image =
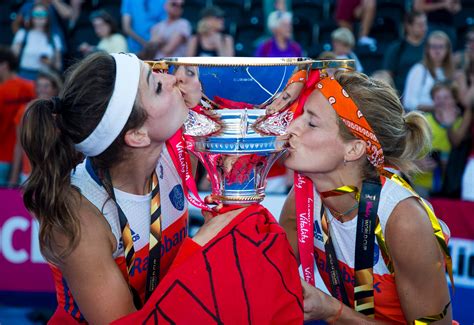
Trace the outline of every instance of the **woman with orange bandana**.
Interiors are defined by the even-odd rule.
[[[304,112],[289,126],[288,153],[285,166],[296,171],[295,184],[285,204],[280,220],[286,231],[294,249],[298,251],[304,278],[303,282],[305,319],[321,319],[331,323],[345,324],[376,323],[405,324],[452,323],[452,315],[445,269],[451,270],[451,260],[447,251],[445,231],[427,203],[415,193],[402,178],[389,172],[387,167],[407,173],[416,171],[415,160],[429,142],[429,128],[423,116],[415,112],[406,114],[394,90],[384,83],[371,79],[360,73],[339,71],[332,77],[323,78],[306,89],[299,102]],[[314,265],[315,263],[331,295],[315,288]]]

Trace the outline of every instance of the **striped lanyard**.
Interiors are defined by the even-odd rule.
[[[150,220],[149,258],[145,296],[145,302],[149,298],[151,294],[156,287],[159,281],[160,271],[161,245],[162,226],[161,213],[160,195],[158,178],[156,172],[154,171],[149,185],[152,195],[151,199]],[[126,262],[129,286],[133,295],[134,303],[137,308],[141,308],[143,304],[141,300],[132,276],[134,262],[135,260],[135,251],[133,243],[137,235],[131,229],[125,214],[118,203],[116,199],[114,191],[112,186],[111,197],[116,205],[122,234],[122,238],[124,246],[124,253]],[[110,183],[112,184],[108,170],[105,175]]]
[[[357,219],[354,273],[355,271],[354,302],[354,308],[356,311],[373,318],[375,313],[374,305],[373,274],[374,249],[375,235],[375,229],[377,222],[377,212],[381,189],[381,183],[376,179],[363,181],[361,193],[356,187],[350,186],[343,186],[331,191],[320,193],[322,197],[336,196],[354,192],[359,204]],[[325,240],[325,247],[332,295],[345,304],[349,306],[349,302],[347,296],[340,268],[332,240],[330,234],[330,226],[328,223],[327,230],[328,234]],[[322,219],[328,217],[324,213],[324,205],[321,203],[321,211]]]

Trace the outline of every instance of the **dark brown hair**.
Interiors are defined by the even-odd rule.
[[[31,103],[24,116],[22,123],[21,141],[32,167],[32,172],[24,188],[24,204],[36,217],[40,224],[39,238],[42,253],[51,262],[57,264],[75,248],[80,237],[80,224],[77,212],[79,202],[74,201],[77,189],[71,185],[70,174],[77,164],[84,158],[82,154],[76,151],[74,145],[85,139],[96,127],[104,114],[114,88],[116,66],[113,58],[109,54],[98,52],[87,57],[69,69],[64,86],[60,94],[59,104],[53,100],[37,100]],[[124,159],[124,135],[127,130],[141,126],[147,118],[146,113],[137,101],[122,132],[112,144],[102,154],[92,159],[98,168],[107,169]],[[55,234],[63,234],[68,240],[67,246],[59,248],[55,240]]]

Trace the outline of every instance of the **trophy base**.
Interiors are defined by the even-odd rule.
[[[264,193],[259,195],[249,196],[233,196],[217,195],[213,195],[214,198],[220,201],[224,204],[226,205],[241,204],[251,204],[260,203],[265,197]]]

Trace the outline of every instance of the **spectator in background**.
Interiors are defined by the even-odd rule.
[[[464,70],[471,64],[469,63],[474,62],[474,27],[470,27],[465,36],[465,45],[463,50],[456,53],[455,52],[454,58],[454,62],[457,70],[458,69]]]
[[[197,25],[197,33],[190,38],[187,50],[187,56],[234,56],[235,53],[234,48],[234,41],[231,35],[224,34],[224,11],[218,7],[214,6],[213,7],[205,8],[201,13],[201,18]]]
[[[13,158],[14,147],[16,142],[16,138],[15,119],[18,112],[23,110],[27,103],[31,101],[34,97],[34,87],[32,82],[24,79],[17,76],[16,71],[18,64],[17,59],[11,49],[4,46],[0,46],[0,149],[0,186],[6,186],[10,180],[11,166]]]
[[[431,95],[431,89],[436,82],[447,80],[452,80],[454,73],[451,42],[446,34],[441,31],[434,31],[429,36],[424,48],[423,61],[414,65],[408,73],[405,85],[403,99],[403,103],[406,109],[411,111],[416,109],[424,111],[428,111],[433,110],[433,101]]]
[[[272,34],[271,38],[261,43],[258,47],[255,54],[256,57],[302,57],[302,50],[300,45],[292,39],[292,15],[290,12],[280,11],[274,11],[268,16],[267,25]]]
[[[413,6],[414,10],[425,12],[427,14],[429,31],[440,30],[446,33],[455,47],[457,42],[456,31],[454,25],[454,17],[461,9],[461,5],[460,0],[414,0]]]
[[[470,132],[471,142],[471,147],[469,156],[463,175],[461,189],[461,199],[464,200],[474,201],[474,139],[474,123],[471,122]],[[472,116],[472,111],[471,113]],[[471,109],[472,110],[472,106]]]
[[[405,35],[404,39],[395,41],[390,45],[385,54],[383,68],[384,70],[388,71],[394,80],[395,86],[399,94],[402,94],[404,87],[407,75],[412,66],[421,61],[423,57],[424,42],[427,31],[427,19],[424,13],[417,11],[413,11],[406,14],[404,18],[404,23]]]
[[[145,53],[141,56],[145,59],[152,59],[166,57],[181,57],[186,55],[187,51],[187,44],[192,30],[190,22],[186,19],[182,17],[184,4],[184,0],[167,0],[165,7],[167,14],[167,19],[158,23],[152,27],[150,42],[146,45]]]
[[[95,51],[104,51],[108,53],[113,53],[128,52],[127,42],[124,36],[119,33],[116,21],[109,13],[103,10],[93,11],[90,18],[96,34],[100,40],[96,47],[85,42],[80,45],[79,50],[85,55]]]
[[[61,41],[58,35],[51,31],[49,17],[49,13],[47,9],[44,5],[39,4],[34,6],[31,15],[31,22],[25,25],[30,27],[20,29],[15,35],[12,45],[12,49],[19,61],[19,75],[25,79],[35,80],[40,69],[52,69],[60,71],[62,64],[61,45]]]
[[[449,155],[452,147],[459,144],[462,136],[460,127],[462,123],[461,111],[456,102],[458,96],[457,90],[451,82],[441,82],[436,84],[432,87],[431,94],[434,105],[434,111],[424,113],[430,127],[432,134],[432,139],[431,154],[420,161],[419,166],[423,173],[416,175],[413,180],[416,189],[419,194],[425,197],[440,193],[443,186],[442,182],[445,173]],[[449,140],[453,138],[454,144]]]
[[[336,59],[351,59],[355,60],[356,71],[363,72],[363,68],[357,56],[352,50],[355,44],[355,40],[353,34],[350,29],[344,27],[340,27],[331,33],[332,49],[333,53],[336,55]]]
[[[19,136],[21,131],[20,127],[26,104],[22,109],[17,112],[15,120],[17,139],[14,149],[14,151],[11,171],[10,175],[9,186],[17,186],[24,183],[31,171],[31,167],[27,158],[22,149]],[[52,71],[40,71],[35,82],[36,99],[50,99],[51,97],[58,96],[63,84],[60,76]]]
[[[83,0],[71,0],[66,2],[61,0],[27,0],[21,7],[15,17],[15,19],[12,24],[12,29],[14,34],[17,33],[20,28],[31,28],[32,16],[33,7],[38,4],[45,6],[48,10],[48,14],[52,33],[58,35],[61,41],[62,50],[64,51],[66,42],[65,35],[68,28],[66,21],[76,20],[79,13],[78,11]]]
[[[361,22],[359,30],[359,34],[358,45],[376,46],[376,40],[368,36],[374,21],[376,10],[376,0],[337,0],[335,17],[340,27],[345,27],[353,31],[354,20],[360,20]]]
[[[131,0],[122,0],[121,11],[122,17],[122,28],[124,32],[128,37],[128,47],[130,52],[139,53],[150,39],[150,34],[152,26],[166,18],[166,12],[164,6],[166,0],[145,0],[141,1]]]

